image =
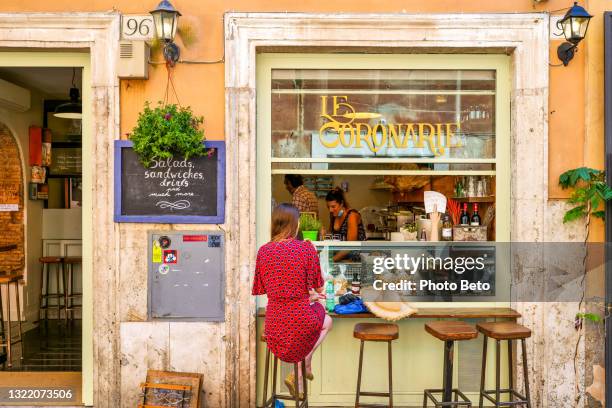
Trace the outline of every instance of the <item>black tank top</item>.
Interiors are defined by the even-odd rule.
[[[346,242],[348,233],[348,220],[351,213],[356,213],[359,215],[358,211],[354,209],[349,210],[340,227],[337,231],[335,228],[335,220],[332,220],[332,233],[341,235],[341,240]],[[361,217],[359,217],[358,230],[358,234],[357,241],[366,241],[366,235],[364,227],[362,222]]]

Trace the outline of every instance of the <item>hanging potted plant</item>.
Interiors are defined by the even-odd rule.
[[[305,240],[317,241],[320,228],[321,228],[321,222],[311,215],[309,214],[302,214],[300,217],[300,229]]]
[[[207,150],[203,144],[204,136],[201,126],[203,122],[203,117],[194,115],[191,108],[180,106],[176,104],[164,104],[160,101],[154,109],[146,101],[144,109],[139,115],[138,120],[129,137],[133,144],[133,149],[143,166],[149,168],[154,160],[167,159],[177,156],[187,159],[207,155]]]

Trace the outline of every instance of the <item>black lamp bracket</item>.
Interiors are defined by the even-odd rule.
[[[180,55],[180,49],[175,43],[171,41],[167,41],[164,46],[163,51],[163,55],[166,62],[169,66],[173,66],[179,61]]]
[[[559,46],[557,50],[557,54],[558,58],[562,61],[564,66],[568,65],[570,60],[574,57],[575,52],[577,52],[577,44],[573,44],[569,42],[564,42]]]

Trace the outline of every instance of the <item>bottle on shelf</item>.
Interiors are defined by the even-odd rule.
[[[480,226],[481,224],[481,219],[479,214],[478,213],[478,205],[479,204],[475,203],[473,205],[473,212],[471,218],[470,225],[473,226]]]
[[[448,214],[445,214],[443,219],[442,228],[442,241],[452,241],[452,227],[453,227],[452,223]]]
[[[463,206],[462,211],[460,217],[460,225],[465,226],[470,225],[470,218],[468,214],[468,205],[467,203],[463,203]]]
[[[421,231],[419,240],[422,241],[427,241],[427,236],[425,228],[424,227]]]
[[[335,305],[335,296],[334,283],[333,278],[331,278],[327,280],[326,285],[326,308],[328,312],[333,312]]]

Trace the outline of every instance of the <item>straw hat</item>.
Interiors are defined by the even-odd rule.
[[[390,291],[377,291],[371,288],[362,289],[362,299],[376,299],[372,301],[364,301],[364,304],[370,312],[380,318],[390,321],[396,321],[416,313],[418,309],[414,307],[409,303],[402,301],[398,293]]]

